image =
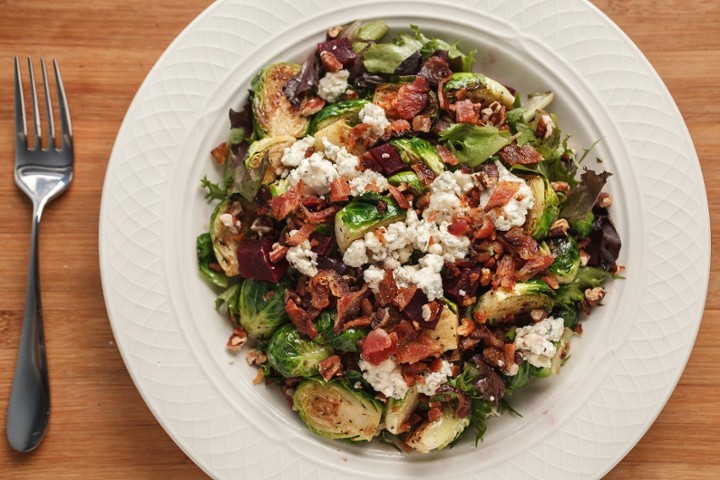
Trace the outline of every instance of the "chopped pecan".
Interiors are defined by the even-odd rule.
[[[609,193],[605,192],[601,192],[598,197],[597,202],[598,207],[603,208],[608,208],[612,205],[612,201],[613,201],[612,197]]]
[[[266,354],[259,350],[253,348],[247,353],[246,358],[247,363],[251,366],[256,365],[260,365],[264,364],[267,360]]]
[[[337,355],[333,355],[319,362],[318,366],[318,370],[320,374],[326,382],[331,380],[334,376],[340,376],[342,372],[342,363],[341,358]]]
[[[585,290],[584,295],[586,300],[590,306],[596,306],[600,304],[605,295],[605,290],[601,287],[597,287]]]
[[[233,331],[227,342],[226,346],[231,352],[236,353],[240,351],[247,341],[247,334],[241,326],[235,326]]]
[[[326,50],[320,53],[320,59],[323,65],[328,72],[337,72],[343,69],[343,65],[332,52]]]

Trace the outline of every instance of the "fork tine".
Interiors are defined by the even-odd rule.
[[[25,108],[22,84],[22,76],[18,57],[14,57],[15,71],[14,82],[15,104],[16,145],[18,149],[20,148],[27,149],[27,126],[25,114]]]
[[[37,149],[41,147],[41,128],[39,114],[39,110],[36,85],[32,61],[30,57],[28,57],[29,80],[31,91],[32,106],[34,125],[33,123],[34,143],[34,148]]]
[[[49,134],[47,142],[47,149],[55,149],[55,131],[52,105],[46,66],[44,59],[42,56],[40,60],[41,64],[42,76],[43,81],[46,110],[46,115],[47,121],[46,126]]]
[[[57,60],[53,59],[53,63],[55,74],[58,93],[58,102],[60,114],[60,119],[62,138],[62,148],[72,147],[72,125],[69,108]]]

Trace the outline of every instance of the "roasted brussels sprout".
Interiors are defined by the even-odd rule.
[[[572,282],[575,278],[580,267],[580,255],[576,240],[571,235],[565,238],[553,239],[548,242],[551,252],[555,255],[555,259],[548,269],[551,273],[555,274],[557,279],[560,284],[567,284]]]
[[[245,330],[248,336],[256,340],[268,339],[279,327],[289,321],[285,308],[284,293],[288,286],[286,282],[281,282],[277,284],[250,279],[245,279],[241,286],[238,303],[238,309],[239,323]]]
[[[497,101],[509,108],[513,105],[515,98],[508,89],[498,82],[479,73],[467,72],[459,72],[453,74],[443,86],[443,91],[450,103],[456,102],[456,94],[462,90],[467,93],[465,97],[475,103],[484,103],[488,104]]]
[[[364,194],[350,202],[337,213],[335,219],[335,236],[338,246],[343,253],[353,241],[364,236],[367,232],[405,218],[405,210],[401,209],[392,198],[380,196],[376,194]],[[386,206],[382,209],[378,207],[379,201]]]
[[[385,409],[385,428],[391,433],[397,435],[403,433],[408,430],[409,426],[407,421],[413,412],[414,414],[419,402],[419,394],[414,386],[409,388],[408,392],[403,399],[396,399],[392,397],[388,397]]]
[[[237,257],[237,253],[238,243],[237,238],[239,231],[239,216],[242,210],[239,202],[231,199],[228,199],[218,204],[211,217],[210,222],[210,236],[212,243],[214,253],[219,265],[228,277],[239,275],[239,265]]]
[[[388,179],[389,183],[395,186],[399,186],[403,184],[407,184],[409,189],[416,195],[420,195],[425,192],[426,188],[422,183],[417,175],[414,171],[402,171],[391,175]]]
[[[556,193],[545,178],[533,175],[524,177],[533,194],[534,201],[533,207],[529,210],[525,225],[525,231],[535,239],[540,239],[546,237],[552,224],[557,220],[559,212],[559,200]]]
[[[523,109],[523,120],[527,123],[531,122],[539,111],[544,110],[554,100],[554,93],[550,91],[546,92],[537,92],[529,95],[526,103]]]
[[[412,433],[406,441],[407,445],[421,453],[428,453],[434,450],[438,450],[446,447],[456,440],[470,424],[470,416],[461,418],[456,415],[453,408],[447,407],[442,411],[441,416],[432,422],[425,422]]]
[[[338,381],[325,382],[319,379],[309,379],[299,384],[293,395],[293,403],[303,421],[312,432],[324,438],[337,439],[344,439],[354,442],[371,441],[378,430],[382,416],[382,408],[380,403],[360,390],[352,390],[344,382]]]
[[[570,340],[574,334],[573,330],[569,328],[565,327],[561,336],[557,343],[557,351],[555,355],[551,361],[551,365],[550,369],[552,374],[558,374],[568,351],[569,345]]]
[[[334,353],[333,349],[321,345],[309,339],[303,337],[293,324],[286,324],[279,328],[271,337],[266,351],[269,365],[285,377],[304,377],[308,378],[317,375],[319,363]]]
[[[358,114],[363,107],[370,102],[364,99],[354,99],[352,100],[342,101],[324,106],[317,114],[312,117],[312,121],[310,127],[310,135],[318,131],[341,119],[345,119],[351,124],[357,123],[359,119]]]
[[[428,167],[437,175],[441,174],[445,169],[442,161],[434,146],[428,141],[418,137],[412,137],[408,138],[402,138],[394,139],[389,142],[398,152],[402,160],[408,164],[414,164],[418,162],[423,162]]]
[[[308,118],[304,117],[300,114],[303,104],[293,105],[287,98],[283,90],[288,81],[300,73],[301,65],[293,63],[276,63],[265,68],[251,81],[252,99],[252,110],[255,129],[257,136],[261,138],[287,135],[297,138],[306,136],[310,122]]]
[[[228,284],[228,279],[225,274],[210,267],[211,264],[218,264],[213,248],[212,241],[210,234],[207,232],[198,236],[196,242],[196,249],[198,261],[198,267],[200,272],[215,285],[221,287],[226,288]]]
[[[480,126],[464,123],[460,123],[452,125],[441,132],[439,139],[458,159],[462,163],[471,168],[475,167],[486,161],[503,147],[510,143],[510,137],[509,133],[500,131],[496,128],[491,126]]]
[[[259,175],[262,184],[268,184],[272,182],[276,179],[276,172],[282,165],[281,161],[285,148],[291,146],[295,141],[294,137],[286,135],[270,137],[263,138],[252,143],[249,148],[247,156],[244,162],[245,166],[248,170],[259,170],[263,174]]]
[[[437,324],[434,329],[424,329],[422,335],[427,339],[429,344],[437,346],[440,351],[444,352],[450,350],[454,350],[458,348],[458,335],[457,330],[459,326],[459,320],[458,316],[448,305],[444,305]]]
[[[523,283],[518,283],[510,290],[500,288],[484,293],[476,303],[474,311],[485,316],[489,322],[502,322],[515,316],[537,308],[549,311],[553,305],[553,299],[554,291],[544,282],[535,278]]]
[[[337,121],[333,122],[319,130],[314,134],[315,142],[314,146],[315,151],[324,152],[323,138],[331,143],[339,147],[345,147],[351,153],[358,155],[362,153],[360,149],[361,147],[352,134],[353,129],[344,118]]]
[[[349,328],[344,330],[339,333],[334,333],[334,327],[336,312],[323,311],[315,323],[318,334],[314,339],[317,343],[342,351],[349,352],[358,352],[358,342],[368,334],[365,330],[358,328]]]

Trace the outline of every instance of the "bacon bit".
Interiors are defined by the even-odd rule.
[[[425,337],[420,337],[417,341],[411,342],[400,347],[398,349],[395,355],[398,363],[409,364],[413,364],[431,356],[439,355],[441,352],[437,345],[425,343],[423,341]]]
[[[397,203],[400,208],[404,209],[408,209],[412,206],[409,201],[394,185],[388,184],[388,190],[393,198]]]
[[[504,162],[510,165],[516,165],[518,164],[523,165],[536,164],[544,160],[539,151],[529,144],[526,144],[520,147],[516,144],[511,144],[502,148],[499,153]]]
[[[555,255],[538,255],[527,261],[520,269],[517,273],[517,279],[520,281],[524,281],[529,279],[548,268],[552,264],[555,259]]]
[[[392,100],[392,107],[396,110],[399,117],[408,120],[414,117],[424,110],[428,102],[428,95],[429,87],[424,77],[416,76],[414,82],[410,84],[406,84],[401,86],[396,97]]]
[[[431,372],[436,373],[440,371],[443,365],[442,359],[439,357],[435,357],[431,362],[428,368]]]
[[[363,285],[363,287],[358,291],[346,293],[339,298],[337,302],[337,314],[334,326],[334,331],[337,335],[342,329],[343,324],[358,313],[363,299],[368,295],[369,291],[367,285]]]
[[[468,99],[464,99],[459,101],[454,104],[455,109],[456,121],[459,123],[465,123],[476,124],[479,119],[479,113],[474,106],[473,102]]]
[[[559,287],[559,283],[557,278],[554,274],[547,272],[540,277],[543,281],[549,285],[553,290],[557,290]]]
[[[582,325],[583,324],[577,323],[573,330],[577,335],[582,335],[583,332]]]
[[[393,299],[392,304],[397,307],[400,311],[404,310],[410,302],[415,294],[417,290],[417,285],[410,285],[412,286],[402,288],[398,288],[397,294],[395,298]]]
[[[486,347],[482,352],[483,359],[490,365],[501,368],[505,365],[505,360],[504,351],[498,348],[492,347]]]
[[[433,422],[440,418],[442,416],[442,412],[441,408],[436,406],[437,407],[432,407],[428,412],[428,420],[429,422]]]
[[[220,165],[224,165],[226,161],[229,149],[229,146],[227,142],[223,142],[211,150],[211,155],[216,163]]]
[[[278,220],[282,220],[295,210],[299,205],[301,196],[300,192],[302,189],[302,181],[299,181],[295,187],[291,188],[286,192],[281,195],[272,198],[271,203],[271,208],[273,217]]]
[[[299,217],[304,218],[307,223],[314,224],[331,223],[334,219],[335,215],[342,207],[339,205],[332,205],[318,212],[313,212],[304,206],[300,206],[301,211]]]
[[[423,132],[430,132],[432,125],[432,121],[428,115],[416,115],[412,120],[411,124],[414,131]]]
[[[368,316],[361,316],[347,322],[343,326],[343,331],[346,331],[351,328],[366,327],[372,325],[372,318]]]
[[[329,51],[321,51],[320,54],[320,59],[323,65],[328,72],[337,72],[343,69],[343,65],[337,58],[334,54]]]
[[[467,317],[463,317],[460,325],[457,330],[457,334],[461,336],[466,336],[475,331],[476,325],[471,319]]]
[[[448,232],[455,236],[459,236],[464,234],[470,231],[470,225],[465,220],[461,219],[455,221],[448,226]]]
[[[411,125],[407,120],[403,119],[399,119],[395,120],[392,120],[386,128],[386,132],[385,135],[394,136],[398,136],[403,133],[411,130]]]
[[[415,163],[410,168],[417,174],[419,179],[423,185],[428,186],[432,183],[436,176],[434,172],[425,164],[425,162],[420,161]]]
[[[452,166],[456,165],[460,162],[455,155],[446,147],[443,145],[439,144],[435,147],[441,159],[444,163]]]
[[[300,115],[304,117],[309,117],[315,114],[321,110],[325,105],[325,101],[320,97],[315,96],[304,103],[300,111]]]
[[[295,233],[291,235],[289,233],[286,235],[285,242],[288,246],[292,247],[297,246],[309,239],[310,235],[315,231],[316,226],[307,223],[302,225],[300,229],[295,231]]]
[[[500,260],[497,267],[495,277],[492,283],[494,289],[500,287],[507,289],[512,289],[516,282],[516,266],[514,257],[511,255],[505,255]]]
[[[318,370],[323,379],[327,382],[331,380],[333,377],[341,375],[342,367],[342,363],[341,358],[337,355],[332,355],[323,360],[319,362],[318,366]]]
[[[361,357],[373,365],[377,365],[394,355],[397,349],[397,337],[394,333],[388,334],[383,328],[379,328],[370,331],[363,340],[361,348]]]
[[[444,91],[444,86],[450,77],[448,77],[439,82],[437,89],[437,94],[438,98],[439,108],[447,111],[449,107],[448,99]]]
[[[481,271],[480,281],[480,285],[485,286],[486,286],[490,285],[492,278],[492,274],[489,268],[482,268]]]
[[[308,312],[297,305],[293,299],[288,299],[285,305],[285,309],[292,323],[293,323],[300,333],[306,335],[311,338],[315,338],[318,333],[312,321]]]
[[[497,208],[505,206],[515,195],[518,191],[521,185],[519,182],[500,181],[497,185],[484,209],[485,213]]]
[[[473,319],[478,325],[482,325],[486,323],[488,321],[488,317],[487,314],[481,313],[480,311],[476,310],[473,313]]]
[[[506,241],[512,251],[522,259],[524,260],[528,260],[536,256],[540,250],[536,241],[530,236],[525,234],[520,227],[512,227],[502,238]]]
[[[330,185],[330,189],[329,200],[334,203],[340,202],[344,202],[348,201],[351,192],[351,188],[348,180],[343,177],[338,177],[332,181]]]
[[[379,284],[378,289],[377,299],[380,306],[387,306],[395,299],[398,294],[398,288],[391,269],[385,269],[384,277]]]
[[[484,216],[482,221],[482,225],[474,231],[473,237],[476,239],[483,239],[490,238],[494,236],[496,231],[494,224],[492,220],[489,216]]]
[[[252,381],[253,384],[256,385],[260,384],[263,381],[264,377],[264,371],[261,369],[259,369],[256,375]]]
[[[505,361],[505,365],[504,370],[509,370],[509,367],[515,363],[515,343],[505,343],[504,347]]]
[[[235,326],[233,331],[227,342],[226,346],[231,352],[236,353],[240,351],[247,341],[247,334],[241,326]]]

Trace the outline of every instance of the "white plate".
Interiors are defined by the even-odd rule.
[[[637,443],[665,404],[686,363],[700,323],[709,275],[709,220],[703,181],[690,136],[669,93],[643,55],[612,22],[587,2],[574,1],[418,1],[317,1],[313,2],[230,0],[216,2],[181,34],[155,65],[140,89],[119,132],[106,175],[101,213],[100,254],[104,294],[116,340],[134,382],[155,416],[181,448],[207,473],[218,478],[337,479],[390,478],[597,478],[609,470]],[[476,449],[471,440],[435,454],[405,456],[379,445],[352,446],[315,438],[302,426],[278,391],[250,384],[256,372],[224,351],[229,328],[212,309],[214,293],[196,272],[194,237],[206,228],[209,211],[198,185],[203,174],[216,175],[207,152],[227,136],[227,108],[240,106],[253,73],[272,60],[302,59],[329,26],[366,18],[385,18],[395,29],[417,23],[425,32],[460,41],[465,49],[478,48],[476,69],[526,92],[551,89],[557,94],[554,109],[574,145],[585,146],[604,138],[593,153],[613,175],[609,187],[616,201],[611,211],[624,242],[621,263],[627,264],[627,280],[613,282],[605,304],[584,325],[584,337],[574,341],[572,359],[560,375],[536,384],[512,401],[524,418],[506,416],[492,421],[483,443]]]

